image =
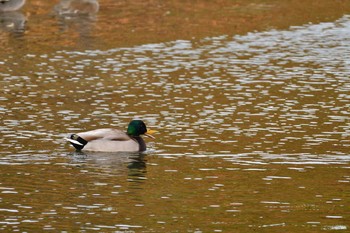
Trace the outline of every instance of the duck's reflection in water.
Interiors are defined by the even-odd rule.
[[[4,32],[8,32],[9,33],[15,37],[19,37],[23,36],[26,28],[26,24],[27,20],[25,16],[20,12],[16,11],[2,12],[0,10],[0,30]]]
[[[57,18],[60,31],[63,33],[73,34],[78,33],[79,40],[79,44],[84,46],[88,46],[95,41],[90,39],[93,38],[92,30],[95,24],[96,20],[96,16],[99,10],[99,4],[97,0],[61,0],[58,4],[54,6],[53,11]]]
[[[146,178],[146,172],[147,174],[146,165],[146,159],[147,155],[145,153],[135,152],[118,152],[114,153],[96,152],[76,152],[68,154],[71,159],[71,162],[80,166],[102,169],[104,173],[114,174],[118,174],[127,173],[127,180],[134,183],[134,182],[138,183],[143,182]]]
[[[61,0],[56,6],[55,4],[54,10],[57,14],[62,15],[68,16],[81,15],[93,15],[97,13],[99,9],[99,4],[97,0]]]

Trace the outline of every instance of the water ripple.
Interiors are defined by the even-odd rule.
[[[203,152],[218,153],[243,153],[262,152],[272,154],[298,153],[323,154],[347,154],[350,143],[349,109],[350,101],[349,69],[350,51],[347,45],[350,29],[349,15],[334,22],[305,25],[282,31],[274,30],[230,37],[226,35],[190,41],[180,40],[163,43],[142,45],[130,48],[117,48],[108,50],[68,51],[59,51],[53,54],[29,55],[23,57],[35,67],[25,75],[15,75],[11,67],[6,65],[2,82],[4,93],[0,100],[3,118],[1,143],[7,148],[37,148],[38,143],[28,143],[34,140],[52,142],[51,147],[62,149],[56,140],[66,132],[74,132],[91,128],[124,125],[133,117],[142,117],[151,125],[156,125],[162,133],[161,139],[157,141],[157,148],[177,153],[199,154]],[[4,62],[9,65],[14,57]]]

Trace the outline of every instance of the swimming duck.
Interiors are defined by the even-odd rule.
[[[66,140],[70,142],[76,149],[78,151],[82,150],[87,151],[115,152],[125,151],[130,152],[141,152],[146,150],[146,146],[145,142],[141,136],[144,135],[154,139],[153,133],[158,132],[154,130],[147,130],[145,123],[141,120],[132,120],[129,124],[126,133],[120,130],[108,128],[89,131],[76,134],[71,134]]]
[[[0,12],[15,11],[19,9],[24,5],[26,1],[24,0],[0,0]]]

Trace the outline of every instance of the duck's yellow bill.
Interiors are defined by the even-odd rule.
[[[147,130],[147,133],[146,131],[145,136],[149,137],[153,139],[155,139],[155,138],[152,134],[159,132],[155,130]]]

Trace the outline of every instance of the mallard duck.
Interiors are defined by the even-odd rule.
[[[26,1],[24,0],[0,0],[0,12],[13,11],[15,11],[19,9],[24,5]]]
[[[147,130],[145,123],[141,120],[132,120],[129,124],[126,133],[120,130],[108,128],[89,131],[76,134],[71,134],[66,140],[70,142],[76,149],[78,151],[82,150],[87,151],[115,152],[121,151],[136,152],[138,151],[141,152],[146,150],[146,146],[145,142],[141,136],[144,135],[154,139],[153,133],[158,132],[154,130]]]

